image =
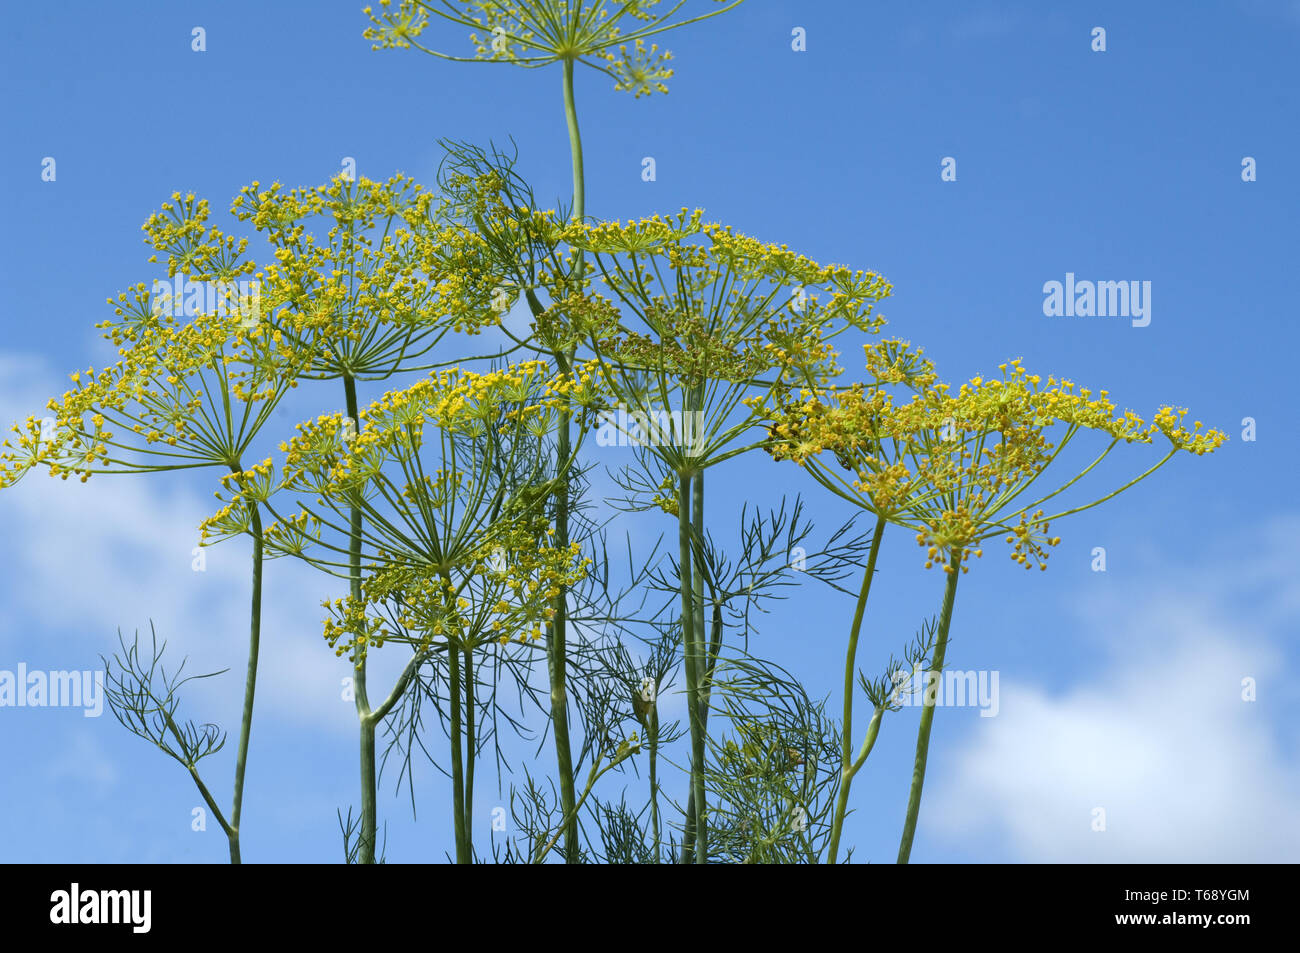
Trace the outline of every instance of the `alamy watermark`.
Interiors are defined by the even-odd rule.
[[[100,671],[29,671],[25,662],[19,662],[16,670],[0,669],[0,707],[38,707],[82,708],[84,717],[100,717],[104,707],[104,673]]]
[[[56,890],[50,896],[51,907],[49,918],[51,923],[57,925],[129,925],[135,934],[151,932],[152,890],[103,890],[83,889],[79,883],[73,882],[68,890]]]
[[[1133,327],[1146,327],[1151,321],[1152,281],[1104,281],[1076,280],[1074,272],[1067,272],[1064,282],[1053,280],[1045,282],[1042,288],[1044,295],[1043,314],[1050,317],[1129,317]]]
[[[242,279],[235,281],[197,281],[178,274],[172,279],[155,279],[152,289],[152,311],[155,316],[168,315],[175,317],[194,317],[198,315],[235,316],[240,318],[240,325],[247,329],[255,328],[260,320],[261,304],[260,281],[255,279]]]
[[[980,709],[980,717],[995,717],[1000,709],[999,696],[1000,673],[995,670],[969,671],[947,670],[940,672],[931,671],[918,665],[910,673],[902,669],[894,674],[894,690],[891,701],[901,707],[976,707]]]
[[[704,414],[700,411],[665,410],[652,408],[631,410],[621,405],[616,409],[601,411],[598,416],[596,443],[602,447],[623,446],[664,447],[678,447],[689,453],[696,454],[701,452],[705,446]]]

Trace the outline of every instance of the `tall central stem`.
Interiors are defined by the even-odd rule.
[[[856,652],[863,620],[886,522],[884,516],[878,516],[874,531],[850,634],[845,659],[841,778],[830,838],[828,859],[831,864],[836,863],[840,838],[847,809],[850,788],[855,772],[852,747],[852,723],[856,667]]]
[[[461,864],[469,863],[468,834],[466,827],[466,815],[464,770],[462,758],[461,685],[460,650],[455,644],[449,642],[448,650],[450,694],[448,700],[450,721],[449,730],[453,791],[453,803],[456,855],[456,863]]]
[[[366,686],[366,647],[364,643],[355,653],[354,668],[354,698],[360,726],[360,764],[362,828],[359,859],[362,864],[375,864],[377,821],[377,788],[375,740],[376,727],[371,715]],[[350,573],[350,593],[355,602],[359,603],[362,597],[361,580],[361,550],[362,514],[359,506],[355,505],[350,508],[349,565]],[[347,415],[352,421],[356,433],[361,433],[355,379],[349,375],[344,375],[344,383]]]
[[[678,496],[679,540],[679,566],[682,632],[684,655],[689,728],[691,741],[691,803],[688,807],[688,827],[692,806],[694,810],[694,862],[707,863],[707,830],[703,772],[705,748],[705,738],[701,707],[703,678],[703,667],[700,649],[704,633],[698,630],[693,570],[694,560],[692,533],[696,521],[703,519],[701,514],[695,514],[696,505],[702,507],[703,488],[689,474],[682,474],[679,479]],[[691,862],[690,850],[684,844],[682,861]]]
[[[559,779],[562,816],[568,819],[564,829],[564,855],[567,863],[578,863],[579,847],[576,808],[576,792],[567,708],[567,587],[561,587],[554,601],[554,615],[547,644],[547,656],[553,733]],[[581,221],[585,215],[585,192],[582,149],[574,93],[574,62],[567,58],[563,63],[563,93],[573,170],[573,221]],[[557,487],[555,513],[557,547],[566,548],[570,545],[569,520],[569,482],[566,474]],[[572,415],[566,396],[559,411],[557,434],[557,459],[559,467],[566,467],[572,451]],[[561,371],[566,373],[571,367],[572,353],[559,352],[554,355]],[[576,267],[580,276],[583,262],[579,259]]]
[[[707,826],[707,810],[704,781],[704,766],[708,709],[708,694],[709,680],[713,673],[713,657],[717,649],[707,655],[703,650],[705,642],[704,580],[702,559],[697,557],[693,562],[693,592],[694,614],[693,633],[697,658],[696,667],[698,679],[694,703],[698,711],[698,730],[692,738],[694,773],[693,782],[696,811],[696,863],[707,863],[708,849]],[[693,476],[691,513],[693,542],[703,553],[704,527],[704,474],[702,470]]]
[[[947,576],[935,650],[926,685],[922,686],[922,707],[913,773],[904,828],[897,861],[900,865],[908,863],[917,822],[925,775],[929,741],[937,698],[938,682],[941,678],[956,590],[962,562],[962,550],[953,549],[951,560],[946,568]]]
[[[583,162],[583,152],[577,116],[574,89],[574,61],[567,57],[563,62],[563,91],[567,126],[569,135],[572,166],[573,190],[573,204],[572,217],[575,222],[581,222],[585,217],[585,186]]]
[[[236,763],[229,838],[231,864],[241,863],[239,836],[247,759],[249,748],[259,659],[263,563],[263,529],[257,502],[253,502],[249,509],[253,543],[251,613],[246,682]],[[241,472],[242,467],[234,466],[232,471]]]

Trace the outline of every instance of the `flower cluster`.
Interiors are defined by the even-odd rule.
[[[256,181],[241,191],[231,211],[263,234],[273,249],[274,263],[264,268],[262,295],[268,323],[310,361],[304,376],[326,378],[345,376],[382,378],[404,369],[413,369],[450,329],[473,333],[499,320],[491,299],[501,280],[490,266],[483,239],[472,230],[448,221],[432,195],[401,175],[382,183],[340,175],[327,185],[286,191],[277,183],[263,190]]]
[[[780,245],[769,244],[702,220],[702,212],[684,209],[671,219],[658,216],[626,223],[576,224],[565,229],[565,241],[594,257],[608,298],[595,297],[583,313],[601,318],[594,325],[609,328],[614,310],[621,316],[621,336],[605,342],[617,360],[622,349],[634,365],[652,359],[665,361],[675,373],[723,379],[754,378],[767,371],[823,379],[838,373],[828,341],[849,328],[874,333],[883,323],[873,307],[893,291],[887,280],[873,273],[836,266],[823,266]]]
[[[385,464],[415,465],[429,427],[448,450],[455,452],[454,437],[486,438],[491,435],[528,434],[536,444],[550,430],[553,410],[564,397],[576,405],[594,404],[596,383],[589,368],[583,366],[576,375],[551,375],[545,361],[531,361],[480,374],[456,368],[435,372],[406,388],[390,391],[358,413],[360,429],[343,413],[321,415],[313,422],[298,425],[298,434],[280,446],[285,457],[283,485],[289,489],[345,498],[378,475]],[[434,479],[426,474],[423,481],[431,485]],[[407,496],[412,490],[409,485],[401,491]],[[450,469],[442,479],[451,479]]]
[[[458,651],[470,651],[486,643],[508,644],[512,639],[524,644],[538,641],[555,614],[554,598],[562,588],[573,586],[585,578],[591,560],[582,556],[579,543],[560,548],[553,544],[554,531],[535,518],[497,521],[468,557],[454,566],[417,565],[377,560],[364,580],[362,599],[345,598],[325,603],[332,616],[325,621],[325,638],[338,656],[347,653],[353,660],[369,646],[379,647],[385,640],[397,640],[421,652],[442,644]]]
[[[670,52],[646,41],[651,36],[728,11],[742,0],[732,0],[714,9],[685,19],[676,16],[684,3],[671,3],[663,13],[657,9],[661,0],[466,0],[459,2],[432,2],[425,0],[380,0],[379,9],[363,8],[372,25],[364,33],[376,50],[415,48],[443,59],[505,62],[533,68],[561,61],[582,62],[614,78],[616,89],[629,91],[638,96],[667,91],[666,81],[673,75]],[[469,31],[473,57],[453,56],[425,46],[421,39],[430,22],[430,13]]]
[[[927,567],[940,563],[949,569],[955,552],[963,563],[984,539],[1004,535],[1017,564],[1046,568],[1047,551],[1061,540],[1048,532],[1051,520],[1106,500],[1137,480],[1093,502],[1050,516],[1038,505],[1078,482],[1119,443],[1151,443],[1156,433],[1164,433],[1171,446],[1165,460],[1180,450],[1202,455],[1220,446],[1227,436],[1197,423],[1191,432],[1180,426],[1181,415],[1164,407],[1149,426],[1132,411],[1119,412],[1107,392],[1080,388],[1070,381],[1030,374],[1018,360],[1000,366],[999,378],[974,377],[955,392],[937,380],[931,364],[902,342],[888,341],[867,346],[868,381],[843,387],[786,391],[781,409],[769,415],[769,453],[805,466],[817,479],[843,497],[916,532],[917,543],[927,551]],[[1079,433],[1090,430],[1111,438],[1102,455],[1060,488],[1025,503],[1022,497]]]
[[[214,495],[226,504],[215,513],[200,523],[200,546],[206,546],[214,542],[254,532],[253,515],[258,505],[266,503],[278,487],[272,460],[268,458],[246,470],[237,470],[222,476],[221,483],[224,489],[234,491],[227,502],[219,490]],[[270,555],[282,555],[285,551],[272,548]]]
[[[582,337],[597,354],[606,389],[624,405],[639,411],[670,408],[698,417],[705,440],[696,446],[656,448],[674,470],[682,473],[711,464],[758,418],[772,394],[799,382],[821,385],[840,374],[832,339],[846,331],[876,332],[884,322],[873,310],[893,289],[877,274],[820,264],[781,245],[768,244],[703,220],[702,212],[684,209],[673,217],[656,216],[626,223],[572,224],[564,228],[564,243],[588,257],[592,265],[589,287],[575,292],[570,282],[563,297],[551,291],[558,304],[538,321],[545,331],[554,312],[571,339]]]
[[[56,476],[78,475],[83,481],[95,472],[157,470],[207,466],[237,467],[242,454],[279,401],[297,383],[292,353],[263,336],[261,328],[248,329],[240,315],[200,315],[186,323],[150,310],[151,293],[142,284],[114,301],[118,320],[104,324],[122,359],[108,367],[71,374],[72,388],[46,405],[53,416],[53,432],[45,442],[34,440],[33,420],[20,429],[18,453],[3,456],[10,473],[39,464]]]

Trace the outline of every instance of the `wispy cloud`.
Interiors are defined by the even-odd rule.
[[[964,751],[937,777],[933,799],[926,805],[929,822],[942,839],[957,844],[982,831],[1003,840],[1012,859],[1027,861],[1200,862],[1300,860],[1300,776],[1293,728],[1298,674],[1285,652],[1297,628],[1295,581],[1277,577],[1291,516],[1253,530],[1255,546],[1206,547],[1211,559],[1167,574],[1175,583],[1154,592],[1128,591],[1087,610],[1108,658],[1102,670],[1055,694],[1021,679],[1003,679],[1000,717],[973,721]],[[1256,551],[1259,563],[1214,564],[1215,551]],[[1257,701],[1243,700],[1247,679],[1253,680]]]
[[[213,508],[197,489],[203,476],[174,474],[98,476],[83,484],[34,472],[0,496],[0,524],[10,542],[4,597],[10,611],[0,618],[0,654],[18,659],[35,652],[78,670],[116,651],[119,627],[128,639],[138,630],[147,641],[151,622],[168,645],[169,668],[188,655],[187,673],[231,669],[222,679],[192,683],[185,704],[219,706],[204,718],[221,714],[237,721],[247,649],[250,579],[247,541],[233,540],[203,549],[204,571],[194,569],[199,523]],[[338,595],[342,587],[298,561],[270,561],[265,571],[259,711],[352,731],[351,707],[342,701],[340,680],[351,672],[326,646],[320,632],[321,599]],[[17,355],[0,355],[0,419],[7,421],[40,411],[41,397],[60,385],[42,364]],[[377,670],[401,667],[396,657],[389,666],[379,659]]]

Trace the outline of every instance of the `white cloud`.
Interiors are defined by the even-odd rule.
[[[192,567],[199,523],[217,504],[195,488],[204,485],[202,473],[96,476],[84,484],[33,472],[0,495],[0,525],[11,545],[0,591],[10,611],[0,617],[0,655],[17,659],[53,654],[65,668],[82,668],[117,650],[117,629],[129,639],[137,629],[147,641],[151,620],[167,645],[169,670],[188,655],[187,673],[231,669],[222,678],[191,683],[182,710],[196,720],[219,720],[229,729],[237,725],[246,666],[250,583],[248,542],[234,539],[205,549],[206,570],[198,573]],[[299,562],[286,559],[266,563],[257,710],[350,732],[356,729],[351,705],[341,699],[340,679],[351,674],[350,667],[331,652],[321,636],[322,598],[339,594],[342,586]],[[62,387],[40,359],[0,354],[0,422],[39,412],[43,397]]]
[[[923,823],[948,843],[968,843],[981,832],[1001,836],[1013,858],[1027,861],[1186,862],[1300,861],[1300,772],[1293,729],[1297,691],[1286,653],[1296,634],[1297,583],[1278,572],[1294,520],[1287,517],[1255,532],[1252,546],[1215,547],[1218,552],[1258,552],[1254,562],[1167,569],[1162,577],[1182,581],[1177,587],[1155,592],[1128,592],[1087,612],[1106,646],[1107,666],[1061,693],[1049,693],[1027,682],[1003,676],[1000,716],[974,720],[961,754],[947,765],[931,766],[934,789],[923,810]],[[1242,701],[1242,679],[1256,679],[1258,701]],[[1105,809],[1106,831],[1091,829],[1095,808]]]

